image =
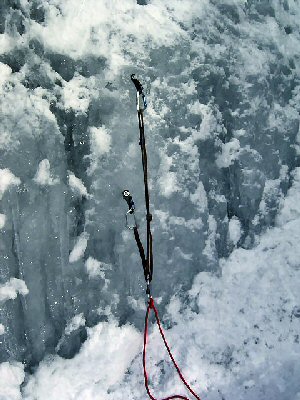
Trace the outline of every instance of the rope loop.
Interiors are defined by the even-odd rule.
[[[160,321],[157,309],[156,308],[152,295],[149,299],[145,320],[144,340],[143,357],[143,361],[144,377],[145,387],[148,395],[151,400],[158,400],[152,394],[150,390],[149,385],[148,375],[146,367],[146,354],[148,338],[148,333],[149,315],[151,310],[153,310],[160,334],[163,341],[166,349],[177,372],[181,380],[190,393],[196,400],[201,400],[199,396],[195,393],[182,374],[180,369],[174,358],[166,339]],[[160,400],[180,399],[185,400],[191,400],[185,396],[179,395],[171,395]]]

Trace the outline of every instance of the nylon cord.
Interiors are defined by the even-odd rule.
[[[184,385],[193,396],[196,400],[201,400],[199,396],[198,396],[187,382],[174,358],[166,339],[160,321],[158,312],[155,306],[154,301],[152,297],[150,297],[146,313],[145,322],[144,338],[143,357],[143,362],[144,376],[145,386],[147,393],[151,400],[158,400],[152,394],[149,387],[149,383],[147,370],[146,365],[146,354],[147,347],[148,331],[149,315],[151,310],[153,310],[155,315],[156,322],[158,326],[160,334],[170,358],[180,378]],[[183,395],[171,395],[160,400],[180,399],[185,400],[191,400]]]

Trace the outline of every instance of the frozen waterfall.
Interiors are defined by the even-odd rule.
[[[273,225],[280,206],[293,180],[293,172],[299,164],[299,49],[299,5],[298,1],[180,0],[161,1],[107,0],[4,0],[0,6],[0,186],[0,361],[25,361],[28,366],[34,366],[49,352],[69,358],[76,354],[87,335],[87,328],[107,319],[112,315],[122,324],[129,321],[138,328],[142,327],[144,312],[144,286],[142,268],[132,235],[124,226],[125,206],[120,192],[127,187],[134,195],[140,225],[144,226],[143,182],[135,107],[135,93],[130,81],[130,73],[136,73],[144,83],[149,104],[145,118],[149,162],[151,203],[154,229],[154,273],[153,290],[163,309],[175,292],[185,302],[187,292],[200,270],[221,274],[220,262],[238,248],[250,249],[256,242],[257,236]]]

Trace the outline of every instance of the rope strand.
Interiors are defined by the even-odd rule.
[[[131,79],[134,84],[137,91],[137,109],[140,139],[144,184],[144,189],[146,212],[146,253],[140,239],[137,224],[134,228],[134,234],[135,238],[142,262],[147,288],[146,293],[150,296],[145,318],[144,342],[143,353],[143,363],[145,386],[148,395],[151,400],[157,400],[152,394],[149,388],[148,376],[146,366],[146,353],[148,334],[149,315],[151,310],[153,310],[160,334],[172,362],[181,380],[190,393],[193,395],[196,400],[201,400],[200,398],[193,390],[187,382],[181,372],[173,356],[164,334],[159,317],[158,312],[155,306],[154,301],[150,294],[150,285],[153,275],[153,240],[151,230],[151,226],[152,216],[150,212],[150,203],[148,183],[148,165],[145,135],[144,128],[144,123],[143,112],[147,105],[143,93],[143,88],[140,82],[136,79],[134,74],[132,74]],[[185,396],[181,395],[172,395],[161,400],[174,400],[172,399],[191,400]]]
[[[144,378],[146,391],[151,400],[157,400],[151,393],[149,388],[149,384],[148,375],[146,367],[146,354],[147,347],[148,331],[149,315],[151,310],[153,310],[155,315],[156,322],[158,326],[161,336],[168,353],[177,372],[181,380],[190,393],[198,400],[201,400],[199,396],[195,393],[182,374],[178,365],[175,360],[165,337],[160,321],[159,316],[152,297],[150,297],[146,313],[145,322],[144,338],[143,359]],[[160,400],[180,399],[185,400],[191,400],[185,396],[179,395],[171,395]]]

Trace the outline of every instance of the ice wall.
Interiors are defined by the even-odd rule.
[[[134,194],[141,230],[144,226],[143,189],[134,92],[129,75],[135,71],[145,84],[149,105],[145,118],[150,174],[151,203],[154,217],[154,257],[155,267],[153,291],[165,304],[173,292],[184,292],[191,284],[196,273],[203,270],[219,272],[219,259],[228,256],[235,247],[252,247],[256,235],[273,223],[281,201],[291,183],[291,173],[299,163],[299,33],[298,29],[299,11],[295,1],[180,1],[160,2],[87,0],[84,4],[74,0],[8,1],[0,3],[0,89],[1,93],[0,170],[0,244],[1,248],[0,323],[4,327],[0,339],[0,360],[17,359],[34,366],[49,351],[71,358],[86,336],[85,326],[91,326],[113,313],[123,322],[142,323],[144,290],[142,270],[132,234],[124,228],[125,205],[120,192],[126,187]],[[24,282],[23,290],[15,283],[8,293],[7,284],[12,277]]]

